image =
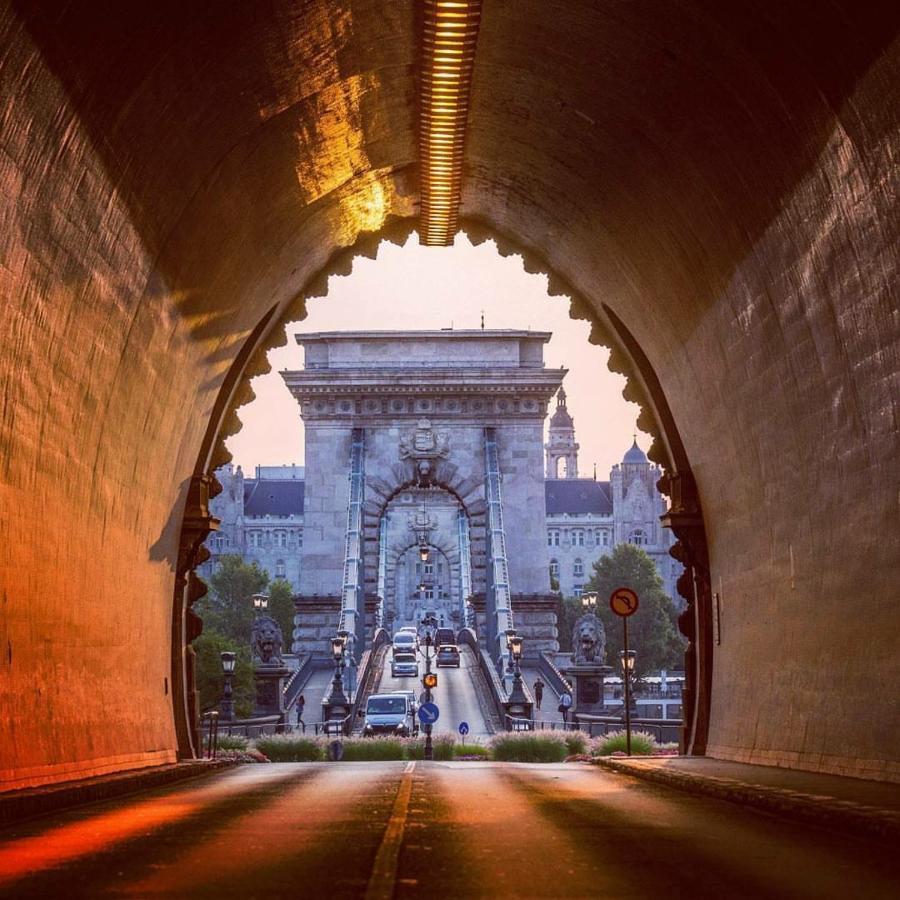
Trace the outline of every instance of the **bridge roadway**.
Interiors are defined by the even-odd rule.
[[[469,647],[463,646],[460,650],[460,668],[443,667],[439,669],[435,668],[433,659],[432,666],[438,677],[438,686],[433,692],[433,699],[440,709],[440,717],[433,729],[433,735],[446,734],[456,735],[460,722],[466,721],[471,729],[466,740],[484,741],[490,734],[479,700],[477,683],[477,663],[474,653]],[[419,696],[422,691],[421,678],[424,673],[424,662],[420,657],[419,677],[392,677],[390,670],[390,658],[389,653],[386,657],[378,691],[383,692],[413,689]]]
[[[258,898],[335,897],[395,898],[431,897],[784,898],[895,898],[900,868],[894,852],[854,838],[780,820],[725,801],[699,797],[578,764],[398,763],[277,764],[245,766],[193,781],[45,817],[0,832],[0,898],[67,897]]]

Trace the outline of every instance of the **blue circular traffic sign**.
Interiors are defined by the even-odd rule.
[[[418,718],[423,725],[433,725],[439,718],[439,708],[434,702],[425,702],[420,705],[418,711]]]
[[[466,721],[461,721],[458,727],[458,731],[461,736],[466,736],[469,732],[469,725]]]

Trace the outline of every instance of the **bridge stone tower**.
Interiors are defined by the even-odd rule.
[[[557,647],[555,599],[550,593],[543,468],[543,423],[566,370],[544,368],[543,349],[550,333],[513,330],[358,332],[297,334],[305,353],[305,369],[281,373],[299,405],[305,428],[304,542],[293,649],[324,654],[337,626],[349,616],[357,625],[357,637],[370,634],[374,624],[401,624],[412,608],[439,607],[457,626],[475,622],[482,638],[496,643],[508,620],[497,614],[506,602],[529,655]],[[409,575],[424,542],[441,573]],[[486,459],[495,457],[500,479],[490,479]],[[358,517],[354,522],[353,491],[360,490]],[[418,582],[419,596],[408,597],[410,580]]]

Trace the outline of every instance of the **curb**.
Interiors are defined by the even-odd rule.
[[[747,806],[776,815],[819,826],[830,830],[850,833],[857,838],[863,836],[894,845],[900,838],[900,813],[851,801],[842,801],[826,795],[812,794],[781,788],[769,787],[736,780],[654,768],[634,763],[608,759],[594,759],[594,764],[614,773],[628,775],[694,794],[706,795]]]
[[[10,826],[32,818],[49,814],[67,808],[106,800],[188,779],[215,773],[236,764],[230,760],[196,760],[186,762],[83,780],[14,791],[0,795],[0,828]]]

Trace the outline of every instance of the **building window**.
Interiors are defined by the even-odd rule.
[[[287,548],[287,534],[284,530],[277,533],[278,541],[278,546],[282,548]]]
[[[577,578],[578,577],[583,577],[584,569],[583,562],[581,558],[577,558],[574,562],[573,571],[573,576]]]
[[[573,585],[573,596],[577,598],[581,596],[583,592],[583,585],[579,584]]]
[[[560,540],[560,534],[559,530],[553,529],[548,532],[548,546],[559,546]]]
[[[303,547],[303,531],[298,529],[297,534],[297,542],[299,547]]]
[[[558,578],[560,573],[560,568],[558,560],[554,559],[551,559],[549,568],[551,577]]]
[[[424,572],[426,576],[433,575],[434,573],[434,563],[430,560],[424,563]]]
[[[633,530],[630,534],[628,538],[629,543],[639,546],[647,545],[649,542],[645,533],[642,529],[638,528]]]
[[[602,537],[604,546],[608,546],[609,542],[609,531],[605,530],[604,529]]]
[[[284,560],[280,559],[276,563],[276,571],[275,573],[277,578],[285,578],[285,564]]]
[[[573,546],[584,546],[585,536],[583,529],[574,529],[572,535],[572,540]]]

